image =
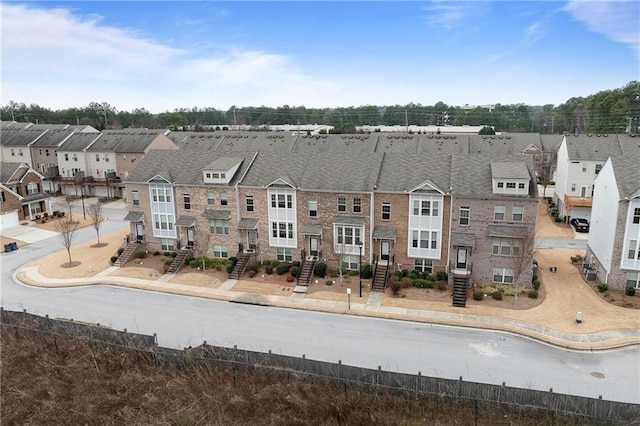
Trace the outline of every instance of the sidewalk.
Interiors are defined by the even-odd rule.
[[[109,245],[96,249],[93,241],[74,247],[73,255],[83,262],[77,268],[55,268],[63,263],[66,253],[55,253],[19,269],[13,277],[26,284],[43,287],[65,287],[98,284],[112,285],[241,303],[356,315],[496,330],[513,333],[560,347],[581,350],[602,350],[640,344],[640,310],[620,308],[604,301],[583,282],[576,268],[570,265],[569,257],[575,252],[568,250],[540,250],[536,253],[541,271],[549,271],[549,266],[557,266],[559,272],[543,274],[547,296],[542,304],[532,309],[516,310],[482,306],[469,306],[465,308],[455,308],[446,304],[425,302],[422,309],[384,306],[384,298],[389,296],[374,292],[364,298],[364,303],[354,296],[350,301],[320,300],[297,293],[278,295],[234,290],[235,287],[247,289],[254,282],[239,280],[228,280],[219,283],[207,282],[184,284],[174,275],[150,275],[144,278],[136,278],[118,275],[122,268],[109,266],[108,259],[117,248],[122,236],[117,233],[100,238]],[[577,311],[584,312],[583,322],[579,324],[574,320]],[[100,255],[87,263],[87,253]]]

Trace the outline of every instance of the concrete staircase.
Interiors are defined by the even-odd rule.
[[[464,277],[454,277],[453,284],[453,307],[466,307],[467,292],[468,286],[468,278]]]
[[[237,257],[237,262],[233,269],[229,275],[229,279],[239,279],[244,273],[250,261],[253,257],[253,253],[240,253]]]
[[[191,251],[186,249],[178,252],[176,256],[173,260],[171,264],[167,267],[166,273],[175,274],[183,267],[186,260],[191,254]]]
[[[309,283],[313,275],[317,257],[307,257],[303,259],[303,260],[298,273],[298,285],[307,286]]]
[[[386,285],[388,275],[389,263],[387,260],[385,263],[380,262],[376,262],[372,283],[372,290],[375,291],[384,292]]]
[[[142,245],[135,242],[130,242],[127,246],[123,252],[119,256],[115,263],[114,261],[114,266],[123,267],[132,257],[136,252],[143,249]]]

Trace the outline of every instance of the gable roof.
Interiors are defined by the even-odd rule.
[[[58,152],[69,152],[73,151],[78,152],[82,151],[90,147],[97,139],[101,137],[102,133],[74,133],[58,148]]]
[[[640,151],[634,155],[626,156],[614,156],[610,157],[620,197],[635,197],[640,195],[640,176],[639,172],[640,158]]]
[[[606,134],[600,135],[594,135],[590,134],[584,135],[565,135],[568,156],[569,160],[599,160],[604,162],[609,156],[618,155],[622,154],[622,152],[617,135],[610,135]]]
[[[495,162],[491,162],[491,170],[492,178],[497,179],[531,179],[527,169],[525,164],[521,162],[509,161]]]
[[[29,173],[33,173],[42,179],[45,177],[38,172],[38,171],[32,168],[26,163],[18,163],[2,162],[0,165],[0,183],[5,184],[19,182],[25,175]]]
[[[4,146],[26,147],[33,143],[47,131],[47,129],[24,129],[20,128],[18,129],[14,129],[10,128],[2,131],[2,136],[0,143]]]
[[[76,131],[73,129],[55,129],[51,130],[48,130],[30,146],[34,147],[57,147],[61,144],[72,135]]]
[[[482,154],[474,155],[456,155],[452,156],[451,165],[451,193],[458,196],[475,197],[491,197],[514,196],[509,194],[493,195],[492,178],[492,163],[499,163],[503,162],[510,163],[515,162],[524,164],[529,176],[530,180],[534,181],[535,172],[531,156],[525,155],[501,156],[497,156]],[[537,197],[537,187],[533,184],[529,186],[530,190],[528,196],[533,197]],[[521,167],[517,165],[514,167]]]

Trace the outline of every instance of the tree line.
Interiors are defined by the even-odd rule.
[[[520,104],[497,104],[491,107],[464,108],[439,102],[433,105],[410,103],[405,105],[375,106],[370,105],[333,108],[307,108],[303,106],[256,107],[252,106],[241,107],[233,106],[225,111],[211,107],[180,108],[156,114],[151,113],[145,108],[136,108],[130,111],[119,110],[108,102],[91,102],[88,106],[54,110],[35,104],[28,105],[13,101],[0,107],[0,118],[4,121],[10,120],[48,124],[79,124],[90,125],[100,130],[134,127],[203,130],[209,130],[209,126],[225,127],[235,125],[246,125],[250,126],[296,124],[321,124],[334,126],[337,133],[352,133],[359,125],[426,125],[445,126],[450,125],[491,126],[498,132],[532,132],[544,134],[571,133],[638,133],[640,118],[640,82],[632,81],[623,87],[599,92],[585,97],[573,97],[558,106],[551,104],[536,106]]]

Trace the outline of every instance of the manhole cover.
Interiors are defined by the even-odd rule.
[[[605,377],[603,373],[597,372],[593,372],[590,374],[594,377],[599,378],[603,378]]]

